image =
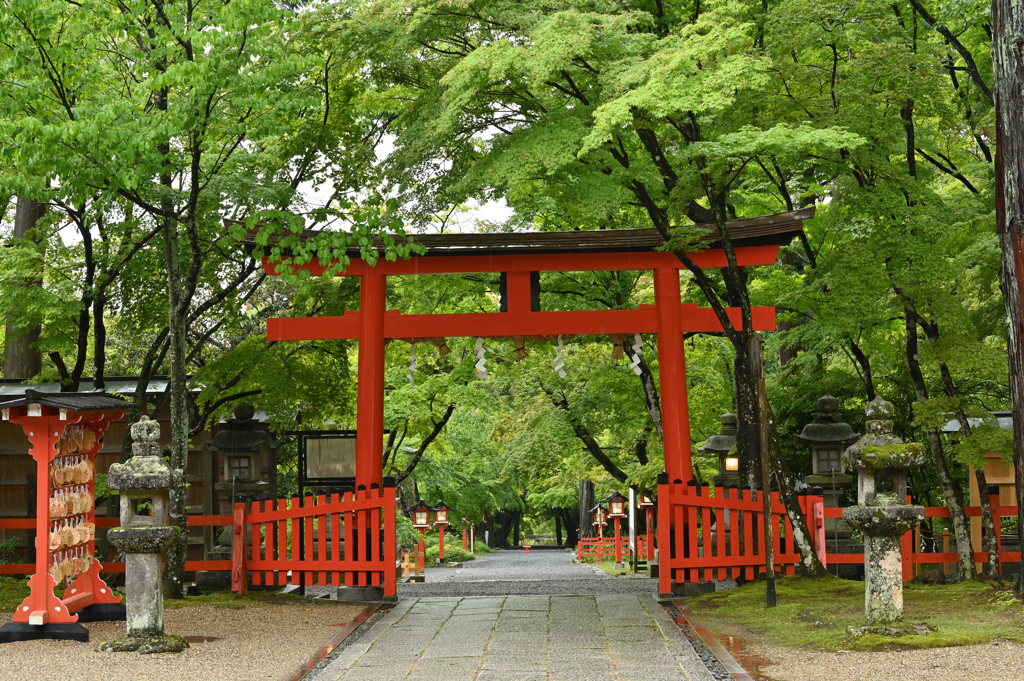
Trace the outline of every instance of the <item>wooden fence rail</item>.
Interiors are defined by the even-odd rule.
[[[577,546],[577,560],[581,560],[584,558],[596,558],[599,562],[603,561],[607,558],[614,558],[616,554],[615,537],[585,537],[580,539]],[[628,538],[622,542],[628,544]]]
[[[375,487],[341,495],[283,499],[253,503],[253,510],[247,513],[245,504],[236,504],[232,515],[188,516],[189,527],[231,525],[235,537],[232,560],[186,562],[186,572],[203,570],[232,571],[232,590],[243,593],[250,577],[254,585],[273,585],[298,584],[303,580],[306,585],[383,587],[385,596],[395,596],[395,489]],[[35,519],[0,519],[0,530],[35,530]],[[35,563],[0,565],[0,574],[34,574]],[[104,563],[102,573],[124,572],[124,563]],[[97,527],[119,527],[118,518],[96,518]]]

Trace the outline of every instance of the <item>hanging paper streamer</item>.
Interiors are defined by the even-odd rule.
[[[486,361],[485,356],[486,351],[483,346],[483,338],[477,338],[475,347],[476,355],[478,360],[475,365],[477,379],[483,380],[487,378],[487,370],[485,366]]]
[[[414,372],[418,365],[416,362],[416,348],[414,343],[411,347],[411,351],[407,378],[409,382],[412,386],[415,386],[414,377]]]
[[[634,343],[632,346],[634,356],[631,361],[630,367],[638,377],[642,372],[639,367],[639,364],[642,358],[642,351],[643,343],[640,334],[636,332],[634,339]]]
[[[559,334],[554,368],[557,374],[564,379],[567,375],[563,369],[564,363],[562,356],[562,349],[563,343],[562,336]]]

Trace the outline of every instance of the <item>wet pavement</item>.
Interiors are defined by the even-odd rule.
[[[707,681],[712,678],[667,612],[648,595],[624,594],[586,595],[546,595],[403,598],[393,610],[311,679],[318,681],[387,681],[391,680],[440,681],[617,681],[678,680]]]

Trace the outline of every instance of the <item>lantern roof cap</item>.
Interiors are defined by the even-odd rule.
[[[727,453],[734,447],[736,439],[738,419],[735,414],[730,413],[722,414],[721,421],[721,428],[720,433],[712,436],[697,450],[702,453],[711,453],[718,454]]]
[[[814,421],[805,425],[800,434],[795,437],[797,443],[809,445],[822,444],[842,444],[856,440],[861,435],[855,432],[849,424],[838,420],[839,400],[828,393],[817,400],[818,411],[812,414]]]
[[[436,511],[435,507],[427,504],[424,500],[420,499],[412,506],[404,509],[406,513],[410,513],[418,509],[427,509],[431,511]]]

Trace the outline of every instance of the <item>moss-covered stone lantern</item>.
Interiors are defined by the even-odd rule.
[[[865,612],[868,625],[886,625],[902,621],[903,616],[903,583],[901,537],[925,517],[924,507],[906,505],[907,469],[921,467],[926,461],[926,451],[920,443],[904,443],[892,433],[892,404],[878,397],[867,404],[867,433],[844,452],[843,461],[846,466],[858,472],[858,506],[843,508],[843,516],[846,521],[864,534],[865,572]],[[890,492],[878,492],[879,480],[887,477],[893,484]]]
[[[126,591],[127,637],[103,643],[99,649],[106,651],[137,651],[141,653],[178,652],[189,646],[181,637],[165,635],[163,617],[163,553],[167,546],[179,536],[179,528],[170,525],[168,514],[170,488],[182,484],[182,475],[172,470],[161,456],[160,425],[143,415],[131,428],[133,455],[125,464],[111,464],[107,477],[107,487],[120,492],[120,527],[108,531],[108,541],[126,554]]]

